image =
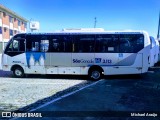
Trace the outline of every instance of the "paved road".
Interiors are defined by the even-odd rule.
[[[71,119],[77,120],[81,119],[90,120],[95,119],[103,120],[107,119],[112,120],[117,120],[117,118],[112,118],[106,117],[106,111],[119,111],[142,112],[147,112],[148,111],[157,113],[159,117],[160,115],[157,111],[160,111],[160,68],[154,68],[149,72],[141,76],[137,75],[125,76],[106,76],[106,78],[97,82],[92,82],[93,85],[87,87],[83,89],[79,89],[81,90],[72,94],[66,95],[60,99],[54,100],[49,104],[45,105],[44,103],[42,108],[36,109],[37,107],[31,108],[36,110],[33,112],[42,112],[42,116],[48,115],[52,117],[44,118],[43,117],[44,120],[48,119],[65,120],[73,120]],[[140,119],[147,120],[159,120],[160,118],[155,117],[144,117],[146,118],[139,117],[133,118],[128,117],[130,118],[118,118],[121,120],[142,120]],[[120,113],[116,113],[116,115],[121,115]],[[111,116],[115,116],[114,112]],[[122,115],[124,115],[125,116],[123,112]],[[55,115],[56,117],[53,118]]]
[[[76,93],[66,97],[58,101],[56,101],[48,105],[36,110],[35,112],[44,112],[49,111],[47,115],[56,116],[67,116],[68,113],[71,118],[67,118],[70,119],[76,119],[74,118],[76,115],[84,118],[82,119],[98,119],[106,119],[99,115],[103,115],[105,116],[107,113],[100,112],[100,114],[98,114],[96,118],[95,117],[98,111],[123,111],[138,112],[149,111],[154,112],[160,117],[160,69],[154,69],[154,71],[148,73],[142,76],[125,76],[109,77],[108,79],[102,80],[101,80],[94,85],[86,88]],[[150,117],[140,118],[138,116],[137,120],[140,119],[149,120],[153,119],[155,120],[159,120],[160,118],[154,117]],[[126,120],[130,120],[134,118],[126,118]],[[56,111],[63,111],[64,112],[57,112],[59,113],[53,112]],[[86,116],[91,114],[91,117]],[[70,112],[66,113],[64,111],[68,111]],[[62,119],[60,118],[55,118],[58,119]],[[159,111],[159,113],[156,112]],[[85,112],[88,111],[90,112]],[[97,112],[92,112],[95,111]]]

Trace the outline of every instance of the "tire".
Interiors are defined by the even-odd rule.
[[[98,70],[94,69],[90,71],[89,74],[90,79],[94,80],[98,80],[101,79],[102,75],[102,71],[98,69],[96,69]]]
[[[20,78],[24,77],[24,70],[20,67],[16,67],[13,69],[13,73],[15,77]]]

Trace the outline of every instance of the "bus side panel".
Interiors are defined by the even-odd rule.
[[[103,67],[104,71],[105,71],[104,74],[107,75],[123,75],[127,74],[125,75],[130,74],[141,74],[141,70],[139,70],[134,67],[129,67],[131,68],[127,67],[118,67],[120,68],[114,67]]]
[[[58,74],[58,67],[45,66],[46,72],[46,74]]]
[[[149,62],[151,61],[149,60],[150,54],[150,45],[146,46],[141,52],[143,53],[143,64],[142,73],[143,73],[147,72],[150,65]]]
[[[71,68],[71,60],[72,56],[71,58],[72,54],[70,53],[47,53],[46,56],[45,64],[46,74],[79,74],[80,72],[80,68]]]
[[[46,74],[44,64],[44,60],[45,62],[46,57],[45,53],[39,52],[26,52],[26,58],[27,62],[26,67],[26,73],[29,74]]]
[[[25,71],[26,59],[24,59],[25,57],[25,53],[17,55],[11,57],[11,56],[4,54],[3,55],[3,66],[2,67],[4,68],[1,68],[5,71],[11,71],[11,67],[14,65],[18,65],[22,67],[24,69],[24,73]]]
[[[90,67],[80,67],[80,74],[83,75],[88,75],[88,71]]]
[[[118,62],[118,53],[95,53],[95,64],[101,66],[112,66],[117,64]]]
[[[149,64],[150,62],[150,67],[153,67],[155,63],[156,51],[156,46],[154,46],[154,47],[150,49],[150,59]]]
[[[118,74],[116,75],[125,74],[138,74],[142,73],[143,59],[143,54],[139,53],[136,55],[136,57],[133,64],[131,65],[127,65],[128,63],[122,65],[122,61],[120,66],[111,66],[103,67],[104,71],[104,74],[107,75],[113,75]],[[124,63],[126,61],[129,61],[130,57],[129,59],[124,59]]]
[[[2,54],[2,70],[6,71],[10,71],[10,68],[5,65],[8,65],[8,57],[7,59],[8,55],[4,54]]]
[[[71,55],[73,54],[69,53],[46,53],[46,55],[45,66],[58,67],[58,66],[69,67],[71,66],[71,57],[72,59]]]
[[[58,67],[58,74],[72,74],[70,75],[74,74],[79,75],[80,73],[80,67]]]
[[[132,65],[129,67],[141,68],[143,67],[143,53],[137,53],[136,56],[136,58],[133,65]]]
[[[137,55],[137,53],[119,53],[118,61],[120,61],[116,64],[119,66],[132,66],[135,62]],[[137,66],[142,66],[142,64],[140,61],[140,65]]]
[[[81,73],[81,67],[46,67],[46,74],[71,74],[80,75]],[[85,74],[86,74],[86,73],[85,72]]]
[[[159,51],[159,43],[157,39],[156,41],[156,52],[155,63],[159,62],[158,61]]]
[[[72,53],[72,58],[71,63],[72,61],[72,67],[86,67],[94,65],[94,61],[95,55],[94,53]]]
[[[88,74],[88,70],[90,67],[91,66],[95,64],[95,60],[94,62],[95,57],[95,53],[72,53],[72,61],[71,59],[72,65],[72,69],[77,69],[76,72],[77,70],[77,75],[79,70],[79,74],[86,75]]]

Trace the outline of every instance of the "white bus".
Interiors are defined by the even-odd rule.
[[[90,79],[96,80],[100,79],[104,75],[132,74],[139,74],[144,73],[148,71],[149,63],[150,41],[149,35],[145,31],[133,32],[123,32],[91,31],[80,31],[76,32],[68,31],[61,31],[63,32],[51,33],[28,33],[18,34],[13,37],[8,43],[4,51],[2,58],[2,66],[4,71],[13,71],[14,76],[19,77],[24,77],[25,74],[54,74],[89,75]]]
[[[156,45],[156,50],[155,63],[158,63],[159,59],[160,50],[159,49],[160,45],[158,39],[155,39]]]
[[[155,37],[150,36],[151,47],[150,52],[150,57],[149,64],[150,62],[150,67],[152,67],[158,62],[159,50],[159,42],[155,39],[153,38]]]
[[[156,51],[159,51],[158,58],[158,62],[160,62],[160,38],[158,38],[155,40],[159,43],[156,44],[159,44],[159,50]]]

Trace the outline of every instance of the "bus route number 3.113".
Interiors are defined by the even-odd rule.
[[[110,59],[102,59],[102,63],[112,63],[112,60]]]

